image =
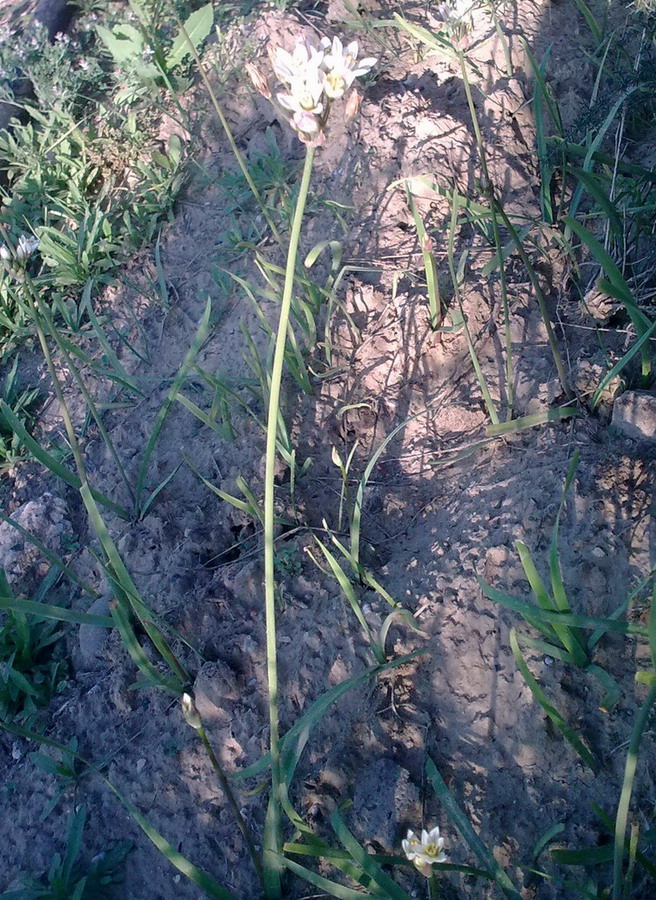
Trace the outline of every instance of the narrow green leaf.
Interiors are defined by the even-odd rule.
[[[580,415],[579,410],[575,407],[567,406],[569,407],[559,407],[553,408],[506,422],[486,426],[486,433],[490,436],[506,435],[545,424],[551,422],[555,422]]]
[[[315,887],[331,896],[338,898],[338,900],[362,900],[363,897],[368,897],[379,898],[379,900],[385,900],[386,895],[379,893],[374,894],[350,888],[332,881],[300,865],[292,860],[285,858],[284,863],[285,867],[295,874]]]
[[[556,848],[550,849],[549,854],[554,861],[562,865],[573,866],[594,866],[604,864],[613,860],[613,844],[610,843],[605,845],[574,850]]]
[[[347,599],[365,635],[376,660],[379,664],[383,664],[385,660],[384,653],[372,634],[365,617],[353,586],[335,557],[319,539],[315,537],[316,542],[321,550],[344,595]]]
[[[8,420],[12,429],[30,452],[57,477],[71,486],[80,489],[81,482],[78,476],[65,467],[53,456],[47,451],[29,434],[20,420],[4,401],[0,400],[0,411]],[[96,501],[123,519],[127,520],[131,517],[123,508],[95,489],[91,488],[91,493]]]
[[[460,833],[474,854],[485,869],[496,882],[503,894],[511,900],[521,900],[520,894],[504,870],[499,864],[491,852],[476,834],[469,820],[456,801],[436,767],[432,759],[428,757],[425,764],[425,770],[429,780],[438,799],[445,809],[451,821]]]
[[[141,497],[147,475],[150,459],[170,409],[184,381],[192,367],[201,348],[209,333],[212,307],[211,298],[208,297],[204,312],[192,343],[174,380],[163,404],[159,411],[150,437],[146,447],[140,468],[135,493],[135,507],[137,512],[141,512]]]
[[[69,568],[60,556],[49,549],[37,538],[12,518],[0,510],[0,520],[8,525],[15,530],[35,547],[54,567],[62,572],[71,581],[76,584],[83,590],[95,598],[100,596],[98,592],[77,575],[73,570]]]
[[[380,889],[383,895],[394,900],[411,900],[410,896],[392,880],[358,842],[339,816],[339,808],[335,808],[330,818],[331,825],[339,841],[350,854],[355,861]]]
[[[18,599],[8,599],[0,595],[0,609],[12,610],[36,616],[41,619],[50,619],[78,624],[84,624],[110,628],[114,626],[112,617],[78,612],[53,605]]]
[[[622,900],[623,886],[623,861],[629,810],[637,766],[640,745],[656,700],[656,684],[650,690],[640,710],[636,719],[629,744],[625,765],[625,770],[621,793],[616,815],[615,826],[613,868],[613,887],[612,900]]]
[[[563,717],[550,701],[530,671],[524,659],[517,641],[515,630],[511,629],[509,637],[512,652],[519,669],[534,697],[557,728],[570,744],[580,757],[592,770],[596,775],[599,770],[598,762],[573,728],[569,726]]]
[[[602,379],[592,398],[592,409],[595,409],[600,401],[604,391],[609,384],[623,371],[631,360],[653,336],[656,331],[656,320],[644,332],[636,342],[606,374]]]
[[[599,628],[604,632],[611,632],[647,636],[647,629],[637,624],[617,621],[611,618],[606,618],[562,613],[558,611],[550,611],[541,609],[497,590],[479,579],[479,584],[484,595],[489,599],[499,603],[519,613],[529,621],[529,616],[538,617],[549,624],[560,624],[570,627],[579,627],[589,629]]]
[[[286,733],[281,740],[281,774],[289,786],[302,752],[312,731],[335,702],[346,693],[362,685],[372,678],[387,671],[408,663],[424,654],[426,650],[418,650],[388,662],[381,666],[373,666],[332,687],[317,699]],[[270,765],[270,755],[267,753],[256,762],[247,768],[235,773],[231,776],[234,781],[257,776],[266,770]]]

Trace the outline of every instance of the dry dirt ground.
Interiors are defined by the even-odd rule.
[[[624,750],[644,689],[634,683],[636,643],[620,637],[602,642],[599,659],[622,685],[622,699],[609,715],[598,710],[601,693],[590,678],[536,653],[530,657],[533,671],[603,764],[595,778],[551,727],[514,664],[507,633],[519,618],[482,597],[478,578],[521,597],[530,595],[513,543],[522,539],[543,565],[571,455],[580,452],[580,463],[561,524],[561,564],[573,607],[601,617],[612,612],[656,562],[652,498],[653,452],[612,431],[604,416],[589,414],[486,444],[459,462],[444,463],[485,436],[486,414],[461,331],[436,336],[429,327],[420,250],[399,178],[430,174],[475,197],[480,174],[465,94],[454,62],[418,53],[391,29],[379,44],[368,34],[357,35],[381,62],[354,124],[336,127],[329,147],[319,152],[302,249],[326,237],[341,240],[350,270],[337,290],[341,305],[328,323],[333,355],[329,372],[317,362],[311,395],[286,379],[285,416],[299,463],[313,460],[292,491],[287,473],[280,471],[279,512],[292,522],[278,542],[280,565],[279,643],[282,724],[287,729],[326,689],[372,665],[371,652],[339,587],[305,552],[324,520],[337,531],[341,478],[330,456],[334,446],[345,459],[357,442],[351,475],[357,479],[380,442],[404,421],[372,471],[363,510],[363,561],[395,599],[416,615],[425,638],[398,623],[389,631],[387,654],[427,651],[413,662],[343,696],[311,736],[292,792],[295,805],[322,834],[335,803],[352,797],[349,824],[371,848],[398,853],[407,826],[440,823],[452,862],[475,864],[424,780],[423,766],[429,754],[484,841],[514,876],[548,827],[563,822],[562,846],[594,846],[602,833],[591,802],[613,815],[623,772]],[[233,772],[257,760],[268,747],[259,524],[208,491],[188,463],[223,490],[235,494],[239,475],[261,496],[264,438],[253,418],[234,412],[235,439],[226,441],[176,404],[166,422],[148,473],[153,487],[183,463],[141,522],[108,519],[124,560],[148,603],[201,654],[181,650],[195,675],[198,701],[221,760]],[[92,382],[98,396],[130,402],[106,414],[106,424],[132,479],[173,376],[191,344],[208,294],[213,302],[213,326],[197,360],[205,371],[232,384],[253,376],[245,361],[244,326],[264,352],[267,338],[244,291],[215,275],[229,257],[222,173],[235,165],[210,111],[187,151],[200,164],[161,239],[161,259],[171,289],[168,309],[154,298],[147,279],[156,279],[152,252],[134,261],[128,287],[109,289],[97,304],[142,356],[115,345],[145,396],[111,396],[111,384]],[[243,899],[258,897],[256,882],[208,761],[175,702],[160,692],[129,690],[136,673],[116,632],[90,649],[70,630],[71,676],[43,719],[47,734],[66,743],[74,735],[87,758],[112,757],[106,774],[177,848]],[[515,68],[507,75],[503,47],[487,16],[479,15],[467,43],[480,66],[486,98],[476,100],[490,155],[490,172],[508,210],[530,216],[539,212],[529,71],[519,37],[525,36],[539,59],[550,45],[551,83],[573,124],[592,87],[583,50],[590,38],[573,4],[524,0],[507,4],[501,19]],[[201,890],[177,875],[98,779],[84,779],[41,824],[37,819],[57,786],[32,763],[28,741],[2,736],[0,805],[0,887],[47,868],[75,802],[89,805],[84,851],[89,857],[126,835],[135,841],[117,899],[166,900],[201,897]],[[6,510],[36,500],[35,528],[102,594],[107,589],[92,552],[99,547],[75,494],[30,463],[8,474],[2,491]],[[558,399],[555,369],[527,275],[510,262],[516,416],[539,412]],[[499,281],[480,272],[492,253],[479,234],[467,226],[459,230],[457,254],[469,250],[462,300],[494,401],[505,408]],[[287,165],[298,170],[302,150],[243,79],[230,81],[227,108],[241,147],[252,161],[263,151],[267,127],[275,135]],[[600,362],[594,327],[583,319],[557,263],[540,272],[573,382],[583,367]],[[335,9],[331,16],[265,11],[247,27],[251,44],[342,29]],[[94,484],[121,502],[129,500],[98,435],[88,427],[84,444]],[[651,816],[655,795],[653,749],[646,738],[635,805],[644,824]],[[434,234],[437,259],[445,260],[447,204],[429,192],[418,202]],[[265,797],[250,781],[241,796],[245,817],[260,834]],[[451,875],[444,896],[481,898],[495,895],[486,884]],[[358,588],[369,626],[376,631],[388,612],[375,592]],[[569,898],[569,888],[544,881],[526,889],[526,897]],[[35,571],[16,560],[11,575],[16,591],[28,591]],[[185,390],[200,405],[209,401],[198,377]],[[52,433],[61,427],[52,401],[42,422]],[[247,253],[232,268],[257,282]],[[343,204],[344,228],[326,199]],[[87,610],[90,598],[75,593],[72,606]],[[280,255],[270,243],[261,251],[279,265]],[[424,9],[404,10],[430,26]],[[289,897],[312,893],[296,882]],[[207,104],[199,88],[187,102]],[[386,15],[373,3],[366,4],[371,15]],[[315,277],[328,275],[322,256]],[[643,883],[635,896],[654,896]]]

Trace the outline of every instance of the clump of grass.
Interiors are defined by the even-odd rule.
[[[38,388],[30,388],[19,390],[17,382],[19,359],[17,355],[3,379],[0,395],[2,401],[21,422],[26,423],[32,419],[39,396]],[[25,451],[15,431],[6,417],[0,412],[0,473],[13,466],[24,457]]]
[[[98,854],[87,864],[80,859],[84,832],[87,822],[87,814],[85,806],[81,806],[70,816],[64,854],[55,854],[47,872],[35,879],[27,880],[20,889],[5,891],[0,896],[6,900],[106,900],[114,895],[116,886],[121,883],[123,864],[132,847],[132,842],[125,840],[117,841],[109,849]]]
[[[0,632],[0,718],[24,722],[32,720],[49,702],[65,683],[68,667],[62,651],[61,640],[63,634],[54,620],[33,618],[16,607],[16,600],[4,570],[0,568],[0,608],[6,610]],[[46,591],[50,580],[44,583]]]

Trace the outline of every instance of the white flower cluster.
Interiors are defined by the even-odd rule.
[[[24,234],[21,234],[16,246],[14,255],[6,245],[0,245],[0,259],[8,261],[15,257],[18,262],[23,262],[33,254],[38,248],[40,241],[34,237],[28,237]]]
[[[309,42],[298,42],[292,54],[279,47],[270,54],[274,73],[285,88],[284,92],[277,93],[277,100],[289,116],[290,123],[302,141],[314,145],[323,144],[323,136],[332,103],[342,98],[351,87],[355,79],[368,73],[377,61],[374,57],[358,60],[358,42],[354,41],[345,46],[337,36],[331,39],[324,37],[317,48]]]
[[[474,0],[449,0],[449,2],[442,2],[434,9],[434,15],[437,20],[456,30],[466,30],[472,27],[475,9],[479,6]]]
[[[402,841],[402,848],[407,858],[428,878],[431,873],[431,866],[435,863],[445,863],[447,859],[444,849],[444,838],[440,836],[440,830],[437,826],[429,832],[423,829],[419,839],[412,830],[408,831],[407,839]]]

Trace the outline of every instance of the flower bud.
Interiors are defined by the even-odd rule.
[[[245,68],[253,85],[259,93],[269,100],[272,98],[272,93],[267,79],[258,67],[253,64],[247,63]]]
[[[345,120],[348,125],[356,116],[359,110],[361,102],[361,96],[357,91],[353,90],[350,94],[346,103],[345,110]]]
[[[184,717],[189,725],[196,730],[199,730],[202,726],[200,715],[193,699],[189,694],[185,693],[182,697],[182,709]]]

